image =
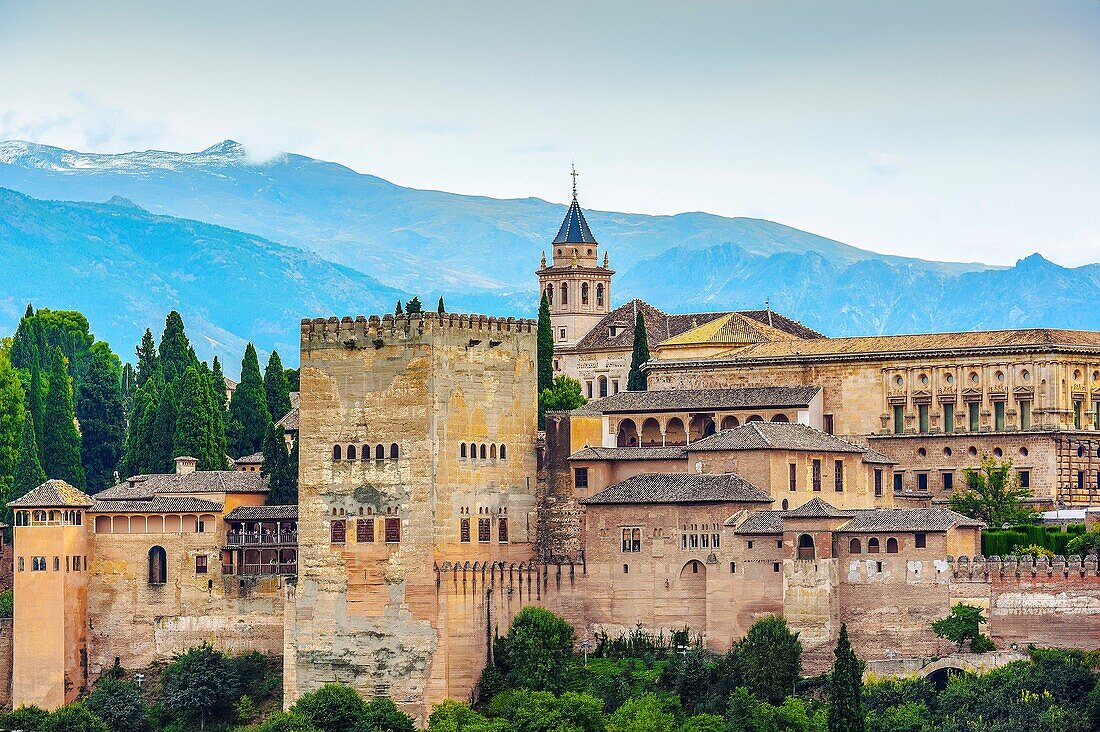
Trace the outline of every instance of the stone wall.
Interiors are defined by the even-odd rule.
[[[0,618],[0,709],[9,709],[12,705],[13,633],[13,622],[11,618]]]

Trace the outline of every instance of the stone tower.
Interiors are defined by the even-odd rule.
[[[13,543],[15,556],[13,626],[14,631],[12,700],[14,709],[24,705],[36,705],[50,711],[72,701],[87,690],[88,674],[88,566],[88,530],[85,524],[86,510],[94,504],[89,496],[62,480],[48,480],[21,498],[8,504],[14,513]]]
[[[612,271],[606,253],[601,264],[599,260],[599,246],[588,225],[578,202],[574,171],[573,198],[559,231],[552,243],[552,262],[548,267],[544,253],[541,267],[537,272],[540,288],[540,297],[544,293],[549,301],[554,335],[555,347],[573,347],[610,311]]]
[[[386,694],[423,724],[432,703],[468,694],[484,663],[487,634],[484,614],[450,607],[440,599],[436,568],[441,565],[486,567],[530,561],[535,531],[536,415],[535,325],[533,321],[426,313],[419,315],[303,321],[301,335],[299,550],[298,582],[288,598],[284,639],[284,695],[286,704],[330,681],[346,682],[368,698]]]

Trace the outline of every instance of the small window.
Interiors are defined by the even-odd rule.
[[[497,456],[497,447],[495,444],[491,444],[489,450],[489,458],[492,460],[496,460]]]
[[[384,527],[385,535],[385,542],[390,543],[400,543],[400,518],[386,518]]]
[[[789,491],[793,492],[797,490],[797,465],[791,462],[788,467],[788,473]]]
[[[878,468],[874,469],[874,495],[880,498],[883,494],[883,470]]]
[[[896,538],[890,537],[892,538],[888,538],[886,548],[887,553],[895,554],[899,552],[898,551],[899,546]]]
[[[478,539],[479,543],[487,543],[491,541],[491,535],[490,537],[491,528],[490,519],[486,518],[478,518]]]
[[[59,556],[54,556],[53,561],[53,571],[60,571],[60,560]]]
[[[1027,470],[1020,470],[1018,474],[1019,478],[1019,483],[1020,487],[1025,488],[1030,488],[1030,472]]]
[[[926,534],[919,532],[914,535],[914,546],[917,548],[926,548]]]
[[[400,452],[399,447],[397,443],[391,443],[389,450],[389,455],[390,459],[395,460],[399,458]]]
[[[346,521],[342,519],[331,520],[330,531],[330,543],[335,544],[344,544],[346,541]]]
[[[860,540],[857,538],[851,538],[849,546],[849,553],[858,555],[862,553],[862,548]]]
[[[38,572],[42,572],[46,571],[46,557],[42,556],[36,556],[32,558],[32,571]]]
[[[747,548],[749,549],[753,549],[754,543],[754,541],[753,540],[749,540],[747,543]]]
[[[903,487],[903,475],[900,473],[893,473],[893,489],[896,493],[902,491]]]
[[[773,565],[773,572],[778,573],[780,570],[780,563],[778,562],[774,562]]]
[[[823,417],[823,431],[829,434],[834,434],[834,420],[832,414],[824,414]]]
[[[928,487],[928,473],[917,473],[917,486],[918,490],[923,491],[927,491]]]
[[[460,543],[471,543],[471,532],[470,519],[466,518],[460,520]]]
[[[333,461],[340,461],[342,458],[342,449],[340,445],[333,445]]]
[[[385,459],[385,448],[383,444],[378,444],[375,448],[375,460],[380,462]]]
[[[870,538],[867,543],[868,554],[869,553],[875,554],[880,553],[880,542],[878,538]]]
[[[876,571],[881,574],[883,570],[883,566],[882,561],[876,561]]]
[[[629,567],[628,565],[624,563],[623,566],[623,573],[625,574],[629,572]]]
[[[348,445],[346,452],[346,458],[348,461],[352,461],[356,460],[356,447],[353,445]]]
[[[588,468],[575,468],[575,487],[579,489],[588,487]]]
[[[460,458],[465,459],[467,456],[467,448],[465,443],[460,443]]]
[[[822,473],[822,465],[820,459],[814,459],[812,462],[812,490],[817,492],[821,491]]]
[[[732,561],[729,564],[730,574],[736,573],[736,562]]]
[[[498,543],[508,543],[508,520],[504,517],[500,517],[498,520]]]
[[[720,548],[720,534],[714,533],[716,534],[712,534],[712,547],[718,549],[716,548]]]
[[[776,544],[777,548],[782,548],[783,546],[783,541],[784,540],[780,539],[776,541]]]
[[[501,460],[507,460],[506,447],[504,444],[501,444],[499,448],[499,456]]]
[[[374,533],[374,519],[358,519],[356,526],[356,543],[373,543],[375,538]]]
[[[843,460],[834,460],[834,487],[836,492],[843,492],[844,488],[844,464]]]
[[[953,491],[953,480],[954,476],[953,472],[945,472],[942,474],[943,484],[943,491]]]
[[[23,558],[22,556],[18,558],[18,571],[25,571],[25,563],[24,556]]]
[[[481,460],[487,460],[487,447],[484,443],[479,446],[479,456]]]
[[[149,584],[156,585],[166,584],[167,579],[166,564],[166,553],[163,547],[155,546],[148,551],[148,580]]]
[[[635,553],[640,552],[641,536],[641,528],[622,528],[622,553]]]
[[[566,328],[562,327],[564,328],[560,328],[559,333],[559,340],[566,340]]]
[[[208,574],[208,559],[207,555],[196,555],[195,562],[195,572],[198,574]]]

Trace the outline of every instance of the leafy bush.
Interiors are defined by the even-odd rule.
[[[162,680],[162,701],[165,708],[179,720],[205,727],[207,722],[229,718],[240,695],[236,669],[233,659],[205,644],[180,654],[165,670]]]
[[[77,702],[57,708],[47,716],[39,728],[43,732],[110,732],[106,724],[82,704]]]
[[[149,728],[145,707],[135,685],[107,675],[99,682],[86,700],[86,707],[104,722],[111,732],[146,732]]]
[[[1017,556],[1029,556],[1037,558],[1052,558],[1056,555],[1053,551],[1037,544],[1032,544],[1027,546],[1016,545],[1013,549],[1013,554]]]
[[[322,732],[346,732],[357,729],[365,711],[365,704],[362,698],[350,687],[340,684],[326,684],[315,691],[304,695],[291,707],[290,711],[307,719]]]
[[[30,706],[22,706],[12,712],[0,717],[0,730],[10,731],[15,730],[23,730],[27,732],[39,732],[50,714],[39,707],[32,705]]]
[[[0,592],[0,618],[13,618],[13,589],[10,588]]]
[[[574,633],[572,626],[555,614],[543,608],[528,606],[520,610],[513,620],[507,635],[494,641],[494,657],[509,687],[560,692],[564,690],[567,683],[572,655]]]

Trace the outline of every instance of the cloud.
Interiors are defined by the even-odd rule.
[[[892,177],[899,173],[902,168],[903,157],[896,154],[872,150],[867,153],[866,158],[866,164],[869,170],[874,174],[881,177]]]
[[[162,140],[165,128],[163,122],[154,119],[140,120],[119,109],[102,104],[92,97],[82,92],[71,92],[69,96],[69,110],[36,117],[26,117],[11,111],[0,116],[0,139],[22,139],[92,152],[122,152],[155,145]]]

